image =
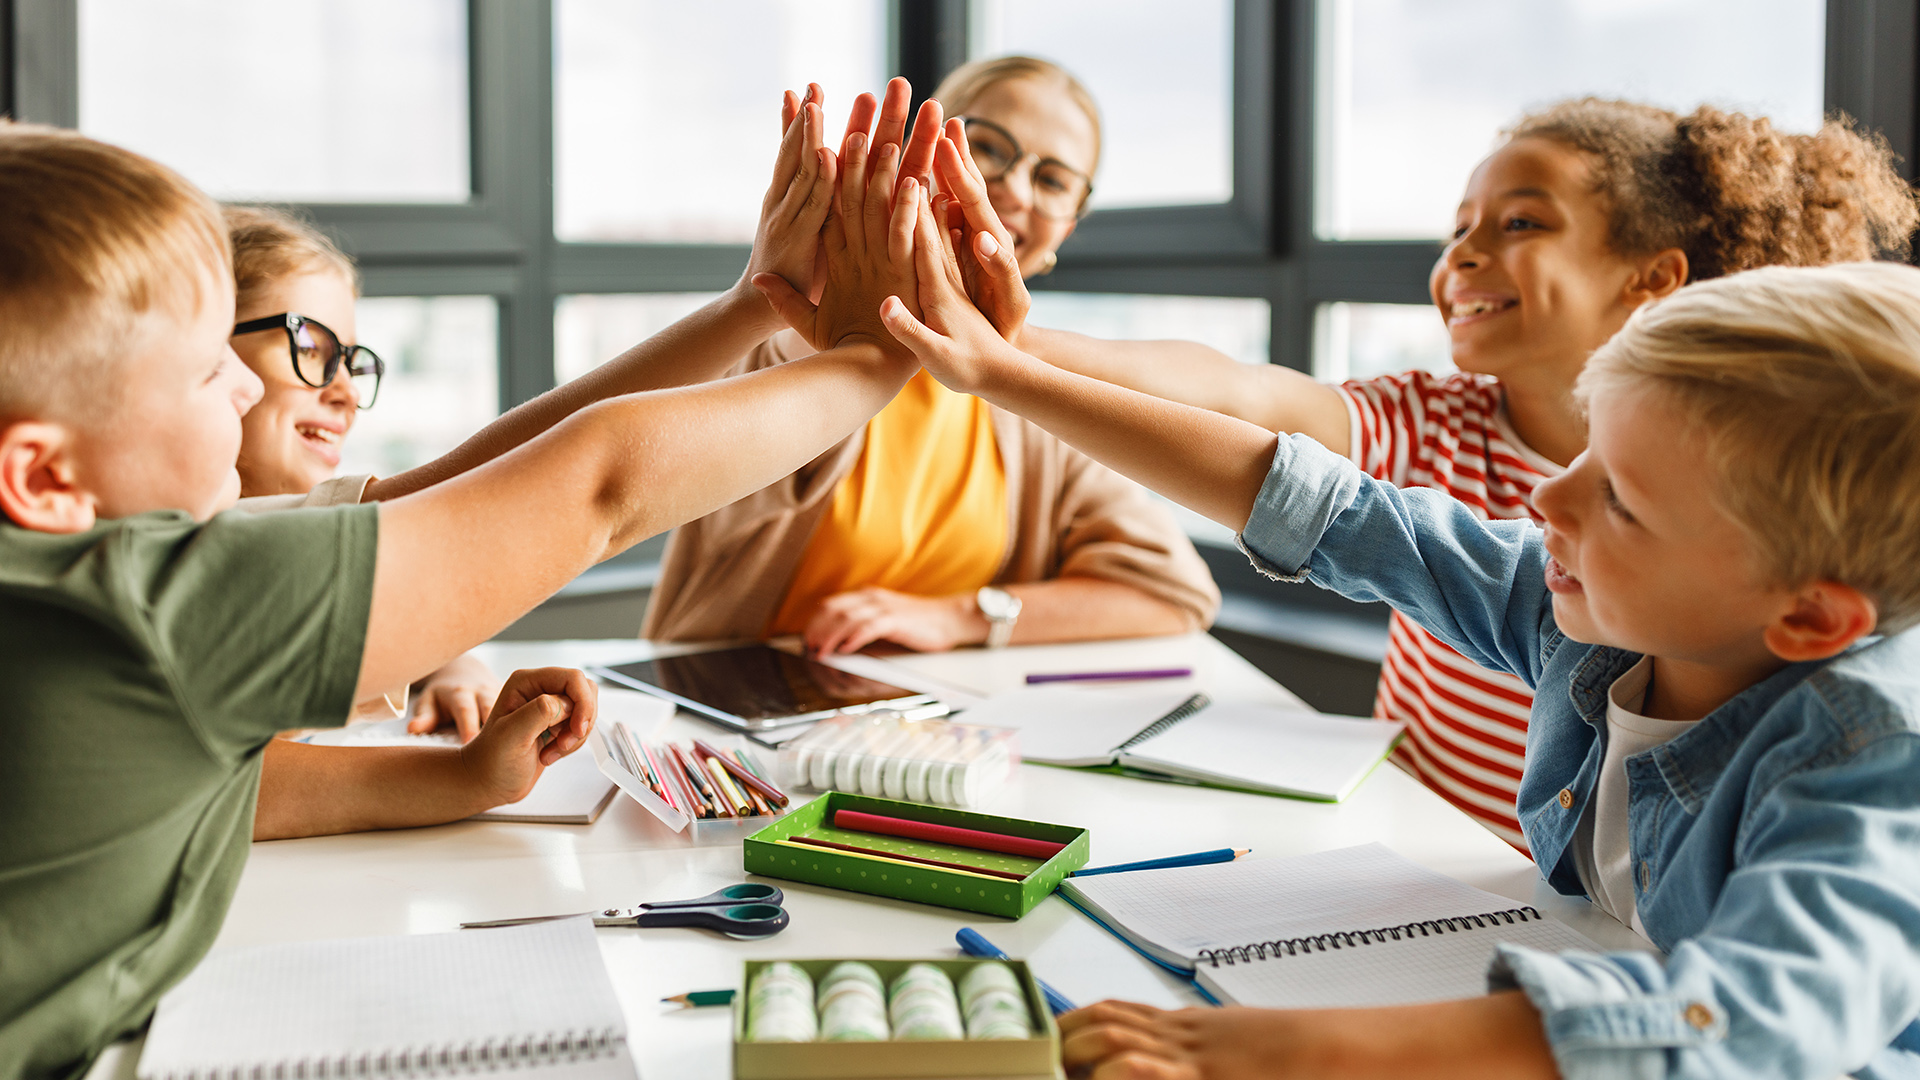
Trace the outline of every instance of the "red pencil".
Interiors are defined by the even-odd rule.
[[[675,744],[669,744],[670,748],[681,758],[690,775],[700,787],[703,795],[711,799],[721,815],[729,818],[737,816],[731,803],[712,781],[699,761],[697,756],[682,749]]]
[[[885,816],[844,809],[834,811],[834,826],[840,829],[901,837],[1049,860],[1065,848],[1066,844]]]
[[[766,800],[784,806],[788,800],[786,796],[717,749],[700,739],[695,739],[694,744],[699,751],[715,761],[749,788],[755,790]]]

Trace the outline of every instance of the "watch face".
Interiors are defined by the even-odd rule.
[[[990,619],[1003,619],[1012,616],[1014,597],[1004,591],[991,588],[983,588],[976,594],[976,602],[983,615]]]

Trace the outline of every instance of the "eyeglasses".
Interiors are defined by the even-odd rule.
[[[358,407],[362,410],[372,408],[385,372],[384,362],[371,350],[361,345],[343,346],[337,334],[320,322],[295,313],[288,312],[237,323],[233,329],[233,336],[275,329],[283,330],[287,335],[294,372],[301,382],[316,389],[330,386],[344,365],[358,395]]]
[[[1025,151],[1011,133],[994,122],[978,118],[964,118],[965,132],[973,159],[987,182],[1003,181],[1018,166],[1030,157],[1036,158],[1029,176],[1034,212],[1040,216],[1058,220],[1074,220],[1083,214],[1092,190],[1092,181],[1088,175],[1054,158],[1042,158]]]

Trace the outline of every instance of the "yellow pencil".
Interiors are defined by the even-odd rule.
[[[956,873],[1005,884],[1007,879],[999,878],[966,870],[944,867],[934,867],[921,863],[917,863],[874,855],[858,854],[847,852],[833,852],[836,854],[868,861],[885,863],[910,869],[948,873]],[[817,855],[823,850],[786,839],[775,841],[780,845]]]

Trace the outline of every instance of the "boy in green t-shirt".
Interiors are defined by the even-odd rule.
[[[262,389],[227,344],[235,303],[226,234],[217,205],[156,163],[66,131],[0,123],[0,680],[8,695],[7,747],[0,766],[0,1077],[77,1075],[108,1041],[140,1025],[164,990],[193,967],[215,937],[247,854],[263,747],[278,729],[340,725],[355,700],[422,675],[503,628],[586,568],[649,535],[711,511],[795,471],[881,409],[918,366],[877,324],[878,301],[892,291],[914,296],[911,262],[885,253],[893,157],[883,154],[866,201],[864,169],[848,168],[839,194],[849,225],[877,238],[866,264],[826,281],[822,307],[838,314],[837,346],[813,358],[724,382],[603,400],[467,473],[389,503],[251,515],[222,513],[236,498],[240,420]],[[351,774],[329,778],[330,798],[304,800],[333,826],[405,823],[409,801],[431,796],[501,801],[587,737],[593,692],[579,672],[551,669],[515,675],[482,738],[407,776]],[[794,174],[791,205],[824,215],[836,160],[823,150]]]

